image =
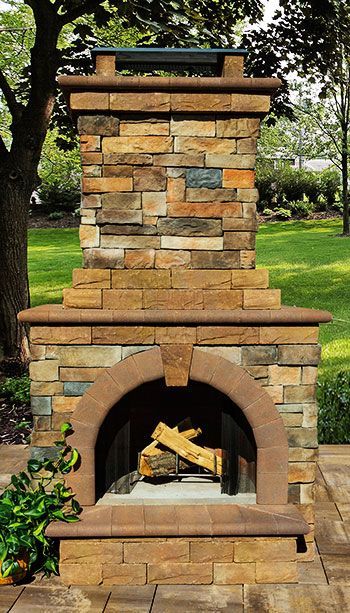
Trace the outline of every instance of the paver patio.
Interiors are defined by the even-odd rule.
[[[320,613],[332,611],[344,613],[350,609],[350,445],[337,446],[321,446],[318,464],[316,518],[316,538],[318,553],[315,562],[299,563],[300,585],[263,585],[237,586],[128,586],[108,588],[104,587],[76,587],[68,588],[61,585],[59,578],[43,579],[38,578],[30,584],[14,587],[0,587],[0,613],[29,613],[37,611],[63,613],[79,612],[110,613],[114,612],[167,613],[221,612],[296,613]],[[21,469],[26,463],[29,448],[22,446],[0,446],[0,490],[8,483],[11,474]]]

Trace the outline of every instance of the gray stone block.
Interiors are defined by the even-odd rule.
[[[35,459],[41,461],[47,459],[49,459],[54,460],[58,458],[60,451],[57,447],[41,447],[31,446],[30,449],[30,455],[31,459]]]
[[[246,346],[242,348],[242,363],[252,365],[264,365],[275,364],[277,360],[277,350],[276,346]]]
[[[186,183],[187,187],[194,188],[209,188],[213,189],[222,187],[222,171],[219,169],[211,169],[191,168],[186,171]]]
[[[213,220],[197,218],[165,218],[163,219],[159,219],[157,226],[159,234],[162,236],[168,235],[169,236],[222,236],[222,227],[221,220]]]
[[[78,117],[78,130],[79,134],[101,135],[104,136],[114,136],[119,134],[119,119],[111,116],[95,115],[92,116],[88,115]]]
[[[64,395],[67,396],[82,396],[89,388],[92,384],[93,383],[87,382],[65,382],[64,385]]]
[[[238,269],[240,266],[240,251],[192,251],[191,256],[191,266],[195,269]]]
[[[51,397],[47,396],[36,396],[38,397],[31,396],[31,407],[33,415],[51,415],[52,411],[52,401]]]

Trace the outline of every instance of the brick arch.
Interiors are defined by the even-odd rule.
[[[210,385],[228,396],[243,412],[253,431],[257,449],[257,504],[286,504],[288,484],[288,444],[282,419],[269,395],[244,369],[213,353],[194,347],[190,368],[189,379]],[[81,399],[73,414],[71,421],[74,432],[69,438],[69,443],[78,447],[81,457],[81,464],[77,471],[69,475],[68,482],[75,492],[82,505],[95,505],[95,444],[100,427],[111,408],[126,394],[144,383],[164,378],[164,369],[160,349],[156,347],[129,357],[102,373]]]

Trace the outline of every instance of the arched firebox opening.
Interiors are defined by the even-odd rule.
[[[108,490],[120,493],[129,493],[138,479],[139,453],[152,442],[152,433],[161,421],[171,428],[184,423],[200,429],[201,433],[193,442],[222,456],[222,476],[215,481],[219,483],[218,492],[233,495],[240,493],[252,493],[256,491],[256,465],[257,451],[252,429],[240,408],[227,396],[210,385],[190,380],[186,387],[167,387],[163,378],[142,385],[128,393],[112,407],[101,425],[95,446],[95,471],[96,499],[101,498]],[[176,473],[166,479],[181,480],[181,474],[203,476],[210,474],[194,464],[184,468],[180,457],[177,461]],[[165,482],[162,478],[156,477],[151,480],[155,484]]]

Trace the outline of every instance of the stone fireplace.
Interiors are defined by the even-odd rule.
[[[80,137],[83,178],[80,235],[84,266],[73,271],[72,287],[63,290],[63,305],[46,305],[21,312],[20,319],[31,324],[31,389],[34,426],[31,442],[33,456],[51,455],[63,421],[71,421],[74,431],[68,441],[79,449],[80,463],[68,480],[83,508],[80,523],[50,525],[49,534],[60,539],[60,570],[63,582],[113,585],[155,583],[285,583],[297,581],[297,561],[313,559],[313,494],[317,453],[317,411],[315,395],[320,348],[318,341],[318,325],[332,318],[327,312],[295,307],[281,307],[279,289],[269,289],[269,271],[255,268],[256,204],[258,198],[254,169],[260,121],[269,111],[270,99],[281,83],[276,79],[243,78],[243,50],[196,50],[96,49],[96,74],[89,76],[64,76],[59,78]],[[139,454],[150,442],[159,421],[172,428],[187,420],[202,431],[197,443],[222,461],[222,475],[190,464],[183,468],[184,456],[176,454],[176,470],[166,478],[139,478]],[[203,68],[214,76],[117,76],[116,69],[151,73],[154,69],[188,71],[190,66],[197,75]]]

